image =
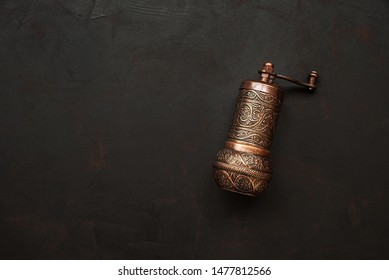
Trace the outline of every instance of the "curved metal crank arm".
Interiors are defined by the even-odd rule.
[[[311,72],[308,76],[307,83],[303,82],[297,80],[287,76],[269,72],[264,70],[259,70],[258,72],[263,74],[267,74],[275,78],[277,78],[285,80],[290,82],[307,88],[312,91],[316,89],[316,82],[318,77],[318,73],[315,71],[311,71]]]

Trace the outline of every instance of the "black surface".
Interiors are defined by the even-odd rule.
[[[0,257],[7,259],[90,259],[180,259],[184,258],[227,259],[373,259],[389,258],[389,173],[389,109],[388,79],[389,47],[389,6],[387,1],[171,1],[129,1],[125,0],[45,1],[6,0],[0,2],[0,133],[0,172],[1,176],[0,215]],[[311,69],[320,73],[319,88],[314,96],[281,82],[287,92],[272,148],[274,169],[272,185],[263,197],[255,199],[219,190],[212,179],[212,161],[226,138],[241,80],[257,78],[257,71],[265,61],[272,61],[279,73],[303,80]]]

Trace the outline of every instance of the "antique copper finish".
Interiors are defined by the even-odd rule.
[[[268,62],[264,64],[263,69],[258,72],[262,74],[259,81],[246,80],[242,82],[233,120],[231,128],[223,149],[218,152],[214,165],[214,176],[217,184],[223,189],[246,195],[254,196],[258,196],[265,190],[271,179],[272,174],[271,157],[270,148],[277,121],[278,115],[280,111],[283,99],[283,93],[279,87],[272,82],[276,78],[280,78],[305,87],[312,91],[316,88],[317,72],[313,71],[309,74],[307,83],[301,82],[286,76],[274,73],[274,65]]]

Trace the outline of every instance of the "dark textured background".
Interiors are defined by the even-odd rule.
[[[389,258],[389,148],[389,67],[389,3],[385,1],[219,1],[35,0],[2,0],[0,4],[0,252],[1,258],[130,259],[148,258],[263,259]],[[308,95],[280,80],[287,92],[272,148],[274,169],[272,185],[263,197],[255,199],[219,190],[212,179],[212,163],[227,134],[241,80],[257,78],[257,71],[265,61],[272,61],[279,73],[302,79],[313,69],[320,73],[318,94]]]

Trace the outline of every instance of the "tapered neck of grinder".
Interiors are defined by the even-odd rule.
[[[275,77],[275,76],[271,74],[274,74],[274,64],[268,62],[264,64],[262,70],[268,73],[261,73],[260,81],[265,83],[272,84]]]

